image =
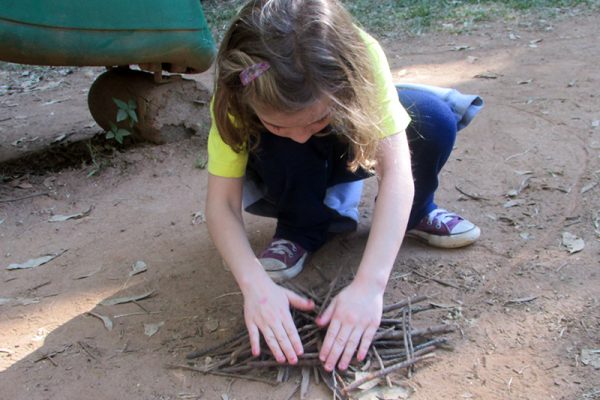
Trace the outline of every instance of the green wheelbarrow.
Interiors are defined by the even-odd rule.
[[[100,76],[92,86],[88,99],[89,106],[94,118],[103,129],[109,130],[107,119],[97,112],[114,116],[118,111],[111,97],[128,96],[129,100],[142,101],[139,96],[147,97],[154,86],[158,87],[172,79],[162,79],[162,71],[177,73],[199,73],[210,69],[216,54],[216,47],[207,23],[199,0],[0,0],[0,60],[14,63],[55,66],[105,66],[110,70]],[[129,70],[129,65],[138,65],[143,69],[152,73]],[[143,120],[138,126],[143,128]],[[128,82],[135,82],[129,87]]]

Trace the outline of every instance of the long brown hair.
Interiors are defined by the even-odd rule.
[[[374,167],[378,140],[381,136],[378,126],[381,117],[375,101],[376,95],[372,68],[364,40],[350,15],[337,0],[251,0],[243,7],[234,19],[225,35],[217,56],[214,105],[215,121],[222,139],[236,151],[245,150],[251,137],[253,143],[258,143],[260,131],[264,130],[254,111],[255,107],[282,112],[298,112],[324,97],[332,100],[332,126],[349,140],[352,157],[348,166],[353,171],[360,167],[370,170]],[[246,86],[240,82],[240,73],[251,65],[267,61],[270,66],[269,70]]]

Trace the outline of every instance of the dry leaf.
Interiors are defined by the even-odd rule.
[[[99,268],[99,269],[89,273],[75,277],[74,280],[78,280],[85,279],[94,275],[102,270],[102,267]]]
[[[395,400],[408,399],[412,393],[412,389],[401,387],[377,387],[366,391],[365,391],[355,396],[356,400]]]
[[[202,211],[198,211],[192,214],[192,225],[201,224],[206,222],[205,216],[203,212]]]
[[[164,324],[164,321],[163,321],[156,323],[144,324],[144,334],[150,337],[157,333]]]
[[[585,365],[590,365],[596,369],[600,369],[600,349],[582,349],[581,352],[581,362]]]
[[[88,314],[97,318],[101,320],[108,331],[111,331],[113,328],[113,324],[112,320],[108,317],[103,315],[97,314],[93,312],[88,312]]]
[[[93,209],[93,206],[90,206],[87,210],[80,213],[73,214],[69,215],[53,215],[53,216],[49,218],[48,222],[62,222],[66,221],[70,219],[78,219],[83,218],[89,215]]]
[[[129,273],[129,276],[133,276],[140,273],[147,271],[147,264],[143,261],[137,261],[132,265],[132,269]]]
[[[504,209],[505,208],[510,208],[522,205],[523,203],[524,205],[524,200],[510,200],[503,204]]]
[[[125,297],[114,298],[105,300],[100,303],[101,305],[105,305],[107,306],[127,303],[136,301],[144,299],[149,297],[153,295],[156,291],[152,290],[145,293],[138,295],[136,295]]]
[[[591,190],[598,185],[598,182],[593,182],[589,184],[584,186],[581,190],[580,193],[583,194]]]
[[[14,263],[9,265],[7,268],[8,270],[25,269],[35,268],[45,264],[63,254],[66,250],[62,251],[62,252],[54,254],[50,254],[37,258],[28,260],[25,263],[19,264]]]
[[[568,232],[562,232],[562,245],[566,247],[570,254],[573,254],[582,250],[585,246],[584,240]]]
[[[365,391],[370,389],[378,385],[382,380],[378,378],[379,379],[374,379],[366,382],[359,386],[358,388]],[[369,372],[365,372],[357,371],[355,374],[355,381],[357,381],[362,379],[371,374]]]
[[[472,47],[468,45],[458,45],[453,47],[452,51],[461,51],[468,50],[472,49]]]

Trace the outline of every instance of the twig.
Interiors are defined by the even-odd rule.
[[[319,313],[324,310],[325,310],[332,296],[333,291],[335,288],[344,268],[343,264],[339,269],[336,276],[332,282],[331,281],[329,289],[322,303],[317,312]]]
[[[34,291],[51,283],[51,281],[47,281],[33,287],[28,290],[30,291]]]
[[[383,313],[385,313],[399,309],[405,307],[410,303],[410,304],[414,304],[427,300],[429,297],[425,295],[421,295],[419,296],[415,296],[405,299],[401,301],[384,307],[383,309]]]
[[[373,348],[373,352],[375,356],[380,367],[380,369],[384,369],[385,367],[383,361],[378,352],[376,347],[374,345]],[[386,374],[385,379],[388,386],[389,387],[393,387],[393,385],[389,376],[387,375]]]
[[[83,343],[84,342],[79,341],[77,342],[79,345],[84,351],[86,353],[92,358],[97,361],[99,361],[97,357],[90,352]]]
[[[475,194],[471,194],[465,191],[458,186],[454,186],[456,187],[454,188],[462,194],[474,200],[479,201],[483,200],[484,201],[488,201],[491,199]]]
[[[428,354],[423,356],[418,357],[395,364],[388,367],[369,374],[366,376],[353,382],[342,389],[342,393],[346,395],[350,392],[356,389],[360,386],[367,382],[377,379],[383,376],[391,373],[399,369],[411,366],[420,361],[431,358],[435,356],[434,354]]]
[[[297,394],[301,387],[301,384],[300,384],[295,387],[295,388],[287,398],[287,400],[290,400]]]
[[[153,311],[149,312],[137,312],[122,314],[118,314],[113,316],[113,318],[117,319],[118,318],[133,316],[142,315],[155,314],[159,314],[162,312],[158,311]]]
[[[441,324],[425,328],[414,329],[410,332],[412,336],[422,336],[431,334],[446,333],[455,331],[457,327],[450,325],[445,325]],[[383,332],[379,334],[376,334],[373,341],[376,341],[380,339],[398,339],[403,338],[404,335],[402,331],[393,331],[391,332]]]
[[[58,366],[58,364],[51,358],[56,355],[64,352],[72,347],[72,345],[65,345],[62,349],[47,353],[38,358],[38,359],[34,360],[34,363],[36,363],[45,359],[46,359],[51,362],[54,366]]]
[[[0,203],[6,203],[19,201],[31,198],[42,196],[48,196],[49,194],[49,192],[39,192],[41,193],[36,193],[29,195],[17,198],[7,199],[0,199]]]
[[[210,347],[206,348],[202,350],[192,352],[186,355],[186,359],[193,359],[198,358],[217,350],[222,347],[230,345],[235,343],[239,340],[247,336],[247,331],[242,331],[237,335],[226,341]]]
[[[440,284],[444,286],[451,287],[457,289],[461,289],[460,287],[449,282],[430,276],[428,276],[417,271],[412,271],[413,273],[414,274],[418,276],[427,280],[430,280]]]
[[[216,297],[212,300],[215,300],[226,297],[231,296],[237,295],[241,295],[242,294],[241,291],[235,291],[237,292],[232,292],[223,294]]]
[[[262,361],[250,361],[246,364],[255,368],[260,368],[277,367],[283,365],[275,360],[266,360]],[[295,365],[288,364],[297,367],[301,367],[318,366],[322,364],[322,363],[318,358],[314,359],[304,359],[300,358]]]
[[[278,382],[273,381],[268,379],[265,379],[248,375],[237,374],[233,373],[216,371],[205,371],[201,369],[195,367],[184,365],[165,364],[165,367],[169,369],[179,369],[188,370],[205,374],[209,374],[219,376],[234,378],[245,379],[245,380],[259,382],[268,384],[274,386],[278,385]]]

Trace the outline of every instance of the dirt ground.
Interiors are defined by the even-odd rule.
[[[435,250],[407,240],[399,253],[386,295],[386,303],[414,294],[429,294],[441,308],[426,319],[415,318],[415,324],[458,323],[461,332],[448,336],[455,350],[438,352],[434,361],[419,366],[411,379],[397,377],[414,390],[413,399],[600,399],[600,195],[600,52],[598,48],[598,14],[525,24],[492,24],[458,36],[441,33],[384,43],[396,80],[452,87],[484,97],[486,109],[460,135],[454,152],[443,173],[438,203],[463,214],[481,226],[483,236],[473,247],[452,251]],[[164,367],[168,364],[185,364],[185,354],[232,336],[242,328],[242,300],[232,276],[224,268],[201,220],[192,216],[203,209],[207,172],[194,166],[198,154],[205,155],[204,139],[200,135],[165,145],[138,144],[110,157],[99,157],[105,167],[95,173],[94,164],[77,162],[58,170],[36,162],[55,153],[51,151],[22,162],[2,165],[0,208],[0,399],[287,399],[298,385],[298,376],[277,387]],[[71,141],[99,132],[87,110],[85,95],[99,68],[57,69],[38,79],[36,69],[0,70],[0,149],[7,159],[40,143],[46,145],[66,133]],[[375,187],[371,180],[364,201],[363,216],[358,233],[336,239],[319,251],[297,281],[308,285],[319,280],[315,264],[332,277],[340,264],[355,269],[366,240]],[[274,221],[247,216],[247,231],[257,250],[269,240]],[[63,252],[56,259],[34,269],[8,270],[8,265]],[[151,297],[136,303],[108,306],[99,304],[105,299],[139,294],[155,291]],[[562,242],[565,231],[585,241],[583,250],[571,254]],[[323,384],[310,386],[308,399],[332,398]],[[93,207],[88,216],[61,222],[47,222],[51,216],[81,213]],[[136,261],[145,261],[148,271],[130,277],[129,272]],[[115,325],[111,332],[90,312],[110,317]],[[144,335],[144,324],[163,323],[153,336]]]

